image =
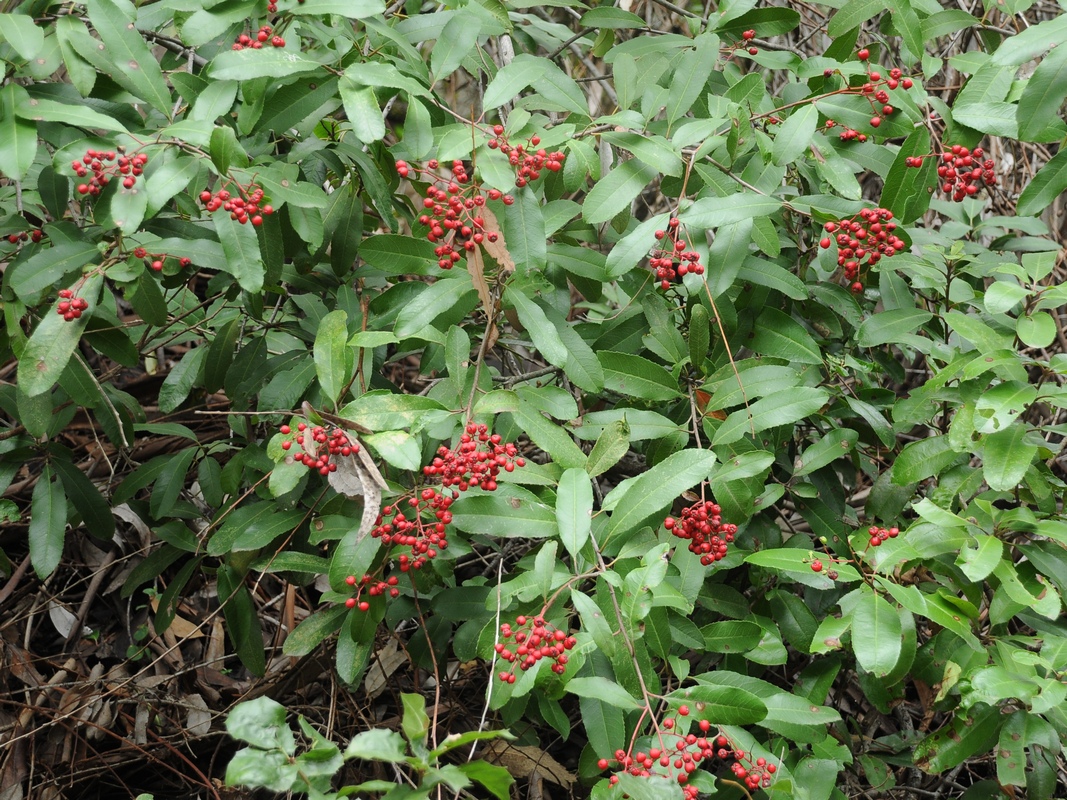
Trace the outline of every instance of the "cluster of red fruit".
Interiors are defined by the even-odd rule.
[[[294,455],[294,461],[325,475],[337,471],[336,456],[346,457],[358,452],[359,445],[351,441],[343,430],[336,428],[329,432],[321,426],[315,426],[309,429],[305,421],[297,424],[297,435],[292,439],[286,439],[281,442],[282,449],[286,451],[290,450],[294,442],[302,447],[304,451]],[[292,432],[290,425],[281,425],[280,432],[284,435],[289,436]]]
[[[350,609],[357,608],[365,613],[370,607],[369,601],[360,599],[365,589],[368,597],[382,596],[387,595],[393,598],[399,597],[398,580],[396,576],[391,576],[387,579],[374,581],[373,577],[365,573],[362,578],[358,579],[353,575],[346,576],[345,582],[349,586],[359,585],[355,596],[346,599],[345,606]]]
[[[882,73],[868,69],[868,81],[858,87],[845,90],[840,93],[853,95],[858,94],[866,98],[871,105],[872,115],[869,124],[874,128],[879,128],[884,118],[897,111],[890,103],[890,97],[885,88],[892,90],[899,87],[910,89],[914,85],[912,79],[905,77],[899,68],[890,69],[888,78],[883,78]],[[864,143],[867,139],[866,134],[845,126],[840,132],[839,138],[844,141],[856,140]],[[857,52],[857,58],[865,62],[869,59],[870,51],[864,48]],[[825,125],[828,130],[836,126],[836,122],[830,118]],[[836,70],[829,68],[824,71],[824,77],[831,77]]]
[[[497,487],[496,479],[501,469],[510,473],[517,467],[525,467],[525,460],[518,456],[518,449],[514,443],[505,443],[499,435],[488,433],[488,426],[469,423],[460,438],[458,447],[454,450],[441,446],[430,465],[424,467],[423,472],[426,476],[440,478],[443,486],[465,491],[471,487],[479,487],[487,491],[494,491]]]
[[[980,148],[971,149],[958,145],[953,145],[950,150],[942,153],[940,159],[941,163],[937,168],[937,174],[941,182],[941,190],[955,201],[960,203],[965,197],[974,195],[980,190],[980,182],[987,186],[993,186],[997,184],[994,161],[988,159],[983,161],[984,151]],[[907,167],[920,168],[925,158],[937,158],[936,153],[923,156],[910,157],[905,160]]]
[[[28,233],[24,231],[23,232],[10,234],[7,237],[8,242],[12,244],[16,244],[20,242],[26,242],[27,240],[31,240],[35,243],[39,243],[42,239],[44,235],[42,230],[34,229]]]
[[[553,659],[552,671],[558,674],[564,674],[568,660],[567,652],[573,649],[577,642],[575,638],[545,622],[542,616],[530,618],[521,615],[516,618],[516,627],[528,630],[516,630],[508,623],[503,623],[499,631],[504,639],[514,639],[515,646],[514,650],[510,649],[503,643],[498,642],[495,646],[496,651],[503,660],[517,665],[523,672],[532,668],[543,658]],[[498,678],[505,683],[515,683],[516,674],[512,671],[500,671]]]
[[[824,566],[822,560],[816,559],[811,562],[811,568],[813,572],[820,573],[823,571]],[[839,573],[834,569],[832,568],[827,571],[826,576],[832,580],[837,580]]]
[[[504,134],[504,127],[498,124],[493,127],[494,138],[490,139],[486,145],[491,149],[498,149],[508,157],[510,165],[515,168],[516,174],[515,185],[520,188],[539,178],[544,169],[557,173],[562,167],[566,155],[560,151],[548,152],[543,149],[538,149],[531,152],[530,148],[537,148],[541,141],[539,136],[531,137],[527,146],[510,144]]]
[[[281,48],[285,46],[285,40],[280,36],[272,35],[273,30],[271,26],[264,24],[253,38],[247,34],[241,34],[235,41],[232,47],[233,50],[238,51],[248,48],[253,49],[260,49],[267,43],[276,48]],[[267,11],[272,11],[269,5]],[[277,10],[275,5],[273,10]]]
[[[449,509],[459,493],[447,495],[439,493],[434,488],[425,488],[417,495],[406,500],[410,516],[403,511],[401,501],[395,506],[384,506],[371,532],[372,538],[378,538],[387,546],[397,545],[409,547],[411,555],[401,554],[397,559],[400,570],[404,572],[421,569],[427,561],[436,557],[439,551],[448,547],[446,527],[452,520],[452,514]],[[391,515],[391,521],[385,521]]]
[[[899,534],[899,529],[896,527],[884,528],[880,528],[876,526],[872,526],[867,530],[870,537],[869,544],[872,547],[878,547],[891,538],[896,538]]]
[[[471,252],[485,241],[496,242],[499,234],[485,231],[485,219],[476,211],[489,200],[502,200],[507,206],[514,202],[512,197],[494,189],[484,192],[477,184],[472,184],[464,163],[457,159],[452,162],[450,179],[438,174],[439,162],[434,159],[427,162],[425,170],[401,160],[396,162],[397,173],[405,179],[415,173],[429,182],[423,201],[423,207],[427,211],[418,218],[419,223],[430,228],[426,238],[437,246],[434,251],[441,269],[449,269],[462,258],[456,248],[457,240],[464,251]]]
[[[863,291],[863,285],[858,279],[860,268],[877,264],[882,257],[891,257],[906,248],[906,243],[894,233],[897,227],[890,210],[882,208],[864,209],[850,218],[824,224],[824,230],[829,234],[837,233],[836,240],[839,248],[837,262],[843,270],[846,281],[851,283],[851,290],[857,294]],[[827,236],[820,240],[820,248],[828,249],[834,240]]]
[[[843,141],[848,141],[855,140],[862,143],[867,141],[867,135],[851,128],[845,127],[840,131],[839,138]],[[831,129],[835,127],[837,123],[833,119],[828,119],[825,124],[825,129]]]
[[[688,549],[700,557],[701,564],[707,566],[724,558],[727,552],[728,544],[733,542],[737,529],[736,524],[722,522],[721,506],[709,501],[700,501],[682,511],[681,518],[667,517],[664,522],[664,528],[681,539],[689,540]]]
[[[742,36],[743,46],[755,38],[756,35],[756,31],[751,29],[743,31]],[[749,55],[756,55],[760,51],[754,46],[748,46],[747,51]]]
[[[250,183],[246,186],[237,185],[238,195],[233,197],[227,189],[221,189],[213,194],[207,190],[201,191],[199,198],[208,212],[214,212],[220,209],[230,212],[230,218],[242,224],[249,222],[258,227],[263,224],[263,216],[268,216],[274,213],[274,209],[270,204],[260,205],[264,199],[264,193],[261,187],[254,183]]]
[[[166,254],[150,254],[144,247],[136,247],[132,252],[135,257],[146,261],[151,270],[158,271],[162,271],[165,261],[169,256]],[[179,260],[179,264],[181,268],[187,267],[192,263],[190,259],[182,256]]]
[[[88,303],[84,298],[75,297],[73,291],[69,289],[63,289],[58,292],[60,300],[57,305],[57,313],[66,321],[72,321],[81,317],[83,312],[89,308]]]
[[[778,768],[761,756],[753,760],[751,754],[743,750],[733,748],[727,737],[721,734],[708,738],[712,725],[705,719],[698,723],[700,734],[674,732],[675,719],[664,719],[657,733],[660,747],[651,747],[646,751],[642,750],[632,755],[620,749],[614,755],[614,759],[600,759],[597,766],[602,770],[608,769],[614,762],[621,769],[608,780],[613,786],[619,782],[619,774],[624,773],[643,778],[660,778],[674,781],[682,786],[684,800],[695,800],[699,793],[697,787],[689,784],[690,775],[704,762],[734,760],[730,771],[751,790],[769,787]],[[679,717],[687,717],[690,712],[688,706],[678,708]]]
[[[672,217],[668,222],[668,230],[655,230],[655,238],[668,246],[661,246],[651,252],[650,265],[655,271],[655,276],[659,283],[660,289],[665,291],[670,288],[672,282],[690,273],[700,275],[704,273],[704,266],[699,263],[700,253],[687,250],[688,244],[685,240],[680,238],[680,220]]]
[[[136,182],[136,177],[141,175],[149,156],[140,153],[130,157],[114,151],[100,151],[88,149],[81,160],[72,161],[72,167],[76,175],[83,178],[92,173],[88,183],[77,184],[76,190],[79,194],[97,196],[113,177],[122,176],[122,186],[127,189],[132,189]]]

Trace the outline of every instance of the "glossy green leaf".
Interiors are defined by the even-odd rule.
[[[666,369],[643,357],[622,352],[604,351],[597,355],[604,372],[606,388],[624,395],[647,400],[669,400],[682,396],[677,388],[677,382]]]
[[[586,456],[562,428],[544,417],[540,411],[526,401],[520,400],[518,408],[513,414],[515,420],[534,443],[550,454],[554,460],[565,469],[580,467],[584,468],[586,464]]]
[[[595,477],[602,474],[616,464],[630,448],[629,426],[625,420],[618,420],[605,426],[589,454],[586,469],[590,477]]]
[[[39,293],[49,288],[61,279],[80,271],[82,267],[98,256],[99,252],[93,243],[86,241],[75,240],[60,243],[52,247],[44,249],[25,261],[9,269],[10,285],[17,295],[28,302],[32,302]]]
[[[1048,347],[1053,341],[1057,334],[1056,322],[1047,311],[1037,311],[1019,317],[1017,321],[1016,330],[1020,340],[1029,347],[1042,348]]]
[[[61,559],[64,545],[67,516],[67,499],[61,483],[56,479],[52,466],[46,465],[40,474],[34,487],[31,500],[28,538],[31,562],[38,577],[43,580],[50,576],[58,566]]]
[[[506,493],[502,487],[492,494],[464,497],[452,506],[453,520],[457,528],[471,534],[480,534],[498,537],[553,538],[558,534],[556,511],[525,493],[515,492]]]
[[[729,415],[713,436],[713,445],[726,445],[737,441],[754,430],[757,434],[769,428],[792,423],[817,412],[828,400],[828,395],[825,390],[807,387],[796,388],[772,393]]]
[[[856,658],[861,667],[867,671],[879,676],[887,675],[895,666],[900,656],[902,643],[900,619],[894,607],[875,591],[863,591],[853,610],[852,628],[853,632],[852,643]]]
[[[698,685],[676,690],[667,697],[673,702],[697,704],[695,713],[699,719],[706,719],[714,724],[733,725],[745,725],[758,723],[767,716],[767,707],[761,698],[747,690],[735,687],[704,685]]]
[[[166,116],[171,114],[172,98],[158,63],[147,43],[135,26],[135,18],[126,12],[134,10],[132,6],[121,6],[114,0],[95,0],[88,10],[93,26],[106,46],[108,55],[141,99]]]
[[[1021,482],[1037,453],[1037,446],[1027,441],[1027,428],[1021,424],[1014,424],[1004,430],[984,436],[982,440],[983,474],[987,483],[992,489],[1000,491],[1014,491]]]
[[[336,310],[328,314],[320,320],[316,334],[313,350],[317,376],[324,395],[333,403],[337,402],[349,379],[349,373],[352,363],[352,354],[347,342],[348,338],[347,315],[344,310]]]
[[[573,468],[564,472],[560,479],[557,491],[556,506],[556,517],[562,543],[572,557],[576,557],[589,539],[593,506],[593,494],[589,474],[585,469]]]
[[[695,450],[684,450],[673,454],[639,476],[631,483],[616,504],[609,520],[606,533],[609,537],[636,529],[655,515],[665,509],[684,491],[707,478],[716,460],[715,454],[709,451]]]
[[[754,334],[748,344],[752,349],[761,354],[785,359],[794,363],[811,364],[822,364],[823,355],[812,337],[799,322],[775,308],[769,307],[762,311],[756,323]]]
[[[892,467],[892,483],[902,486],[913,484],[937,474],[956,461],[958,455],[952,448],[947,436],[933,436],[907,444],[897,458]]]
[[[481,30],[481,20],[477,15],[459,7],[454,15],[445,25],[430,55],[430,67],[435,81],[441,81],[453,73],[476,47]]]
[[[600,677],[580,677],[573,678],[566,683],[567,691],[578,696],[602,701],[618,708],[631,710],[643,707],[632,695],[616,682]]]
[[[572,79],[551,61],[521,53],[499,71],[486,88],[483,98],[483,106],[487,109],[495,108],[513,99],[526,88],[533,87],[538,95],[554,107],[580,115],[589,115],[585,98],[578,86]]]
[[[657,174],[655,170],[636,158],[621,163],[605,176],[590,190],[583,204],[583,218],[591,224],[600,224],[610,220],[627,207]],[[649,248],[646,243],[645,253]],[[611,267],[609,260],[609,272]]]
[[[37,127],[20,119],[16,113],[16,106],[28,99],[25,88],[17,84],[9,83],[0,90],[0,173],[20,181],[31,167],[37,151]]]
[[[777,199],[748,192],[742,192],[728,197],[708,197],[698,200],[679,215],[683,223],[695,229],[708,229],[739,222],[753,217],[766,216],[775,213],[783,204]]]
[[[1052,122],[1062,119],[1062,107],[1067,96],[1067,49],[1061,46],[1052,48],[1042,60],[1030,78],[1019,100],[1017,108],[1017,117],[1019,125],[1019,137],[1025,141],[1031,141],[1038,137]]]
[[[412,335],[434,322],[438,317],[456,307],[465,296],[474,293],[474,287],[468,272],[455,270],[450,276],[441,278],[421,292],[399,312],[394,330],[395,336],[402,338]]]
[[[830,37],[837,38],[882,12],[886,7],[886,0],[847,0],[839,9],[830,20],[827,30]]]
[[[1061,150],[1039,169],[1020,194],[1017,206],[1017,213],[1021,215],[1034,215],[1039,214],[1064,192],[1067,191],[1067,150]]]
[[[906,165],[906,159],[925,156],[931,152],[929,131],[924,127],[917,127],[900,146],[884,183],[879,206],[889,209],[902,224],[908,224],[922,216],[928,208],[932,194],[929,190],[936,182],[934,158],[923,158],[921,167],[917,168]]]
[[[803,105],[793,111],[779,127],[775,135],[772,150],[772,159],[775,164],[781,166],[789,163],[795,160],[808,150],[818,122],[818,110],[812,105]]]
[[[848,454],[858,441],[859,435],[856,430],[841,428],[830,432],[817,442],[806,449],[797,459],[794,465],[794,478],[809,474],[827,465]]]

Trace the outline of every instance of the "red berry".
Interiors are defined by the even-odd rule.
[[[812,571],[818,573],[823,570],[823,564],[820,560],[816,560],[811,563],[811,567]]]
[[[862,61],[868,60],[870,54],[868,48],[863,48],[857,52],[857,58]]]
[[[881,117],[875,116],[870,119],[870,125],[875,128],[879,127],[881,123]]]
[[[831,245],[831,240],[829,237],[825,237],[820,240],[820,247],[824,249],[828,249]]]
[[[758,48],[754,47],[749,47],[748,50],[749,55],[755,55],[759,53]]]
[[[753,39],[757,33],[755,31],[750,29],[743,32],[742,34],[742,38],[747,41]]]

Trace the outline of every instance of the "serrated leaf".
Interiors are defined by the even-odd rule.
[[[49,288],[57,281],[66,276],[79,270],[100,254],[97,248],[92,242],[74,240],[59,243],[52,247],[43,249],[30,258],[12,268],[8,268],[10,286],[19,297],[28,302],[32,302],[39,293]]]
[[[605,351],[598,354],[599,361],[604,371],[605,388],[629,396],[647,400],[670,400],[682,396],[677,387],[677,381],[665,368],[643,357],[627,353]]]
[[[1067,148],[1061,150],[1042,166],[1021,192],[1017,206],[1017,214],[1026,216],[1039,214],[1067,190]]]
[[[121,7],[113,0],[95,0],[87,9],[94,28],[106,46],[108,56],[135,89],[135,93],[161,113],[169,118],[171,112],[172,99],[159,65],[147,43],[135,27],[135,18],[126,14],[125,8],[133,9],[133,5]]]
[[[702,229],[710,229],[760,216],[766,216],[772,214],[781,208],[782,202],[778,199],[761,195],[746,191],[724,197],[708,197],[698,200],[679,215],[682,222],[693,228]]]
[[[823,355],[818,345],[801,324],[788,315],[771,306],[761,311],[752,337],[748,344],[755,351],[762,354],[786,359],[794,363],[819,364],[823,363]]]
[[[461,7],[456,9],[454,16],[446,23],[430,54],[430,66],[435,82],[445,79],[455,71],[476,46],[481,30],[481,21],[479,17]]]
[[[615,506],[607,525],[606,536],[609,537],[636,529],[655,514],[664,510],[684,491],[707,478],[716,460],[715,454],[709,451],[697,450],[683,450],[673,454],[633,480]]]
[[[211,217],[225,256],[224,263],[212,265],[234,276],[241,288],[251,293],[262,291],[265,272],[257,234],[252,224],[242,224],[232,219],[224,212],[216,212]]]
[[[18,181],[24,177],[32,164],[36,155],[38,143],[36,126],[26,123],[18,118],[15,109],[18,102],[28,97],[25,88],[17,84],[9,83],[0,90],[0,173]]]
[[[759,696],[742,688],[731,686],[716,686],[704,684],[676,690],[668,695],[668,699],[673,702],[698,704],[695,714],[698,719],[706,719],[713,724],[726,725],[745,725],[758,723],[767,716],[767,706]]]
[[[901,224],[909,224],[923,215],[928,208],[932,193],[928,190],[935,182],[935,159],[924,158],[920,168],[908,166],[905,160],[930,153],[930,134],[926,128],[920,126],[913,131],[902,144],[885,179],[880,201],[881,207],[889,209]]]
[[[317,376],[324,395],[333,403],[338,402],[341,393],[348,381],[348,374],[352,361],[351,351],[348,345],[347,313],[342,310],[334,310],[319,321],[313,348],[313,353]]]
[[[886,6],[885,0],[848,0],[831,18],[827,28],[828,34],[833,40],[838,38],[885,10]]]
[[[1027,430],[1023,424],[1014,424],[1004,430],[982,437],[983,474],[988,485],[996,491],[1014,491],[1021,482],[1037,453],[1037,446],[1027,441]]]

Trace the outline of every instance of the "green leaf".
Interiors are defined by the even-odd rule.
[[[234,276],[243,290],[253,293],[262,291],[265,269],[260,250],[258,237],[253,226],[249,224],[243,224],[231,219],[229,215],[223,212],[216,212],[211,217],[225,256],[223,263],[212,265]]]
[[[499,800],[510,800],[510,788],[515,780],[505,767],[487,763],[483,759],[469,762],[458,766],[468,778],[480,784],[484,787]]]
[[[802,325],[788,315],[772,307],[767,307],[761,313],[756,323],[754,334],[748,345],[758,353],[785,359],[795,363],[812,364],[823,364],[823,355],[815,341]]]
[[[642,18],[631,12],[615,7],[598,7],[585,12],[578,23],[583,28],[596,28],[621,29],[646,28],[646,23]]]
[[[312,652],[324,639],[333,634],[339,629],[348,612],[343,604],[334,606],[326,606],[319,609],[303,620],[285,639],[283,647],[283,653],[289,656],[300,657]]]
[[[369,434],[362,437],[362,441],[369,445],[384,459],[393,466],[403,470],[420,471],[422,462],[421,455],[421,450],[417,439],[404,431],[387,431],[379,433]]]
[[[1067,147],[1056,153],[1049,161],[1042,166],[1021,192],[1017,206],[1017,214],[1026,216],[1039,214],[1067,190]]]
[[[911,333],[934,317],[932,313],[916,308],[903,308],[877,313],[866,319],[860,326],[856,333],[856,342],[861,347],[875,347],[889,343],[905,342],[911,339]]]
[[[858,662],[863,669],[880,677],[890,673],[899,659],[902,645],[900,619],[894,607],[879,594],[870,590],[861,590],[861,595],[853,610],[852,627],[853,631],[852,644]]]
[[[749,621],[733,620],[724,620],[704,626],[701,630],[707,651],[718,653],[742,653],[757,646],[762,638],[763,634],[763,629],[755,623]]]
[[[851,429],[839,428],[830,432],[817,442],[806,449],[797,459],[794,465],[794,477],[800,477],[811,473],[835,461],[839,458],[849,453],[858,441],[859,435],[857,431]]]
[[[682,160],[675,146],[661,136],[651,135],[643,135],[626,131],[608,131],[601,135],[601,140],[629,151],[641,162],[663,174],[681,178],[683,168]]]
[[[980,704],[965,712],[957,712],[950,723],[916,743],[913,754],[915,764],[928,773],[936,774],[955,767],[977,753],[989,751],[997,740],[997,732],[1003,718],[999,707]]]
[[[17,105],[15,110],[17,115],[29,121],[40,121],[59,122],[87,129],[97,129],[125,133],[126,127],[111,117],[84,106],[75,106],[45,98],[31,98],[27,96]]]
[[[636,158],[621,163],[594,185],[587,195],[583,203],[583,218],[591,224],[599,224],[609,221],[630,205],[647,184],[657,176],[657,171]],[[609,258],[609,272],[613,272]],[[649,251],[647,243],[643,252]]]
[[[1019,138],[1024,141],[1034,141],[1050,125],[1061,118],[1061,112],[1064,101],[1067,96],[1067,48],[1063,47],[1061,41],[1061,46],[1053,47],[1043,59],[1030,78],[1019,100],[1016,113],[1019,127]]]
[[[400,733],[382,728],[375,728],[362,732],[352,739],[345,751],[345,759],[357,758],[365,760],[383,761],[393,763],[399,763],[404,761],[406,757],[406,743]]]
[[[1029,347],[1044,348],[1050,345],[1055,338],[1057,333],[1056,322],[1048,311],[1037,311],[1019,317],[1016,326],[1016,332],[1022,342]]]
[[[453,521],[457,528],[471,534],[481,534],[499,537],[554,538],[558,533],[556,512],[550,507],[539,501],[527,492],[502,485],[492,494],[464,496],[452,506]]]
[[[657,773],[653,773],[650,777],[637,777],[622,770],[618,775],[618,782],[615,788],[619,794],[634,800],[682,800],[683,796],[681,788],[677,782]]]
[[[24,87],[17,84],[9,83],[0,90],[0,173],[14,180],[21,180],[27,173],[35,158],[38,144],[36,126],[21,121],[16,114],[16,106],[29,98]]]
[[[925,155],[931,152],[929,131],[921,126],[913,131],[902,144],[885,179],[879,206],[889,209],[901,224],[909,224],[923,215],[928,208],[932,194],[927,189],[935,184],[935,159],[925,157],[920,168],[910,167],[905,163],[908,158]]]
[[[643,357],[621,352],[605,351],[598,354],[599,361],[604,371],[605,381],[605,388],[629,396],[647,400],[670,400],[682,396],[677,387],[677,381],[665,368]]]
[[[935,436],[910,443],[903,448],[892,467],[892,482],[900,487],[913,484],[939,473],[956,461],[958,454],[951,449],[951,445],[947,436]]]
[[[27,260],[8,270],[11,289],[26,302],[33,302],[38,294],[49,288],[62,278],[76,272],[100,254],[93,242],[74,240],[61,242],[52,247],[43,249]]]
[[[781,208],[782,202],[778,199],[744,191],[724,197],[708,197],[698,200],[680,214],[681,221],[693,229],[710,229],[760,216],[766,216],[774,213]]]
[[[528,54],[520,54],[498,71],[485,90],[482,104],[485,109],[492,109],[514,99],[524,89],[534,86],[537,94],[554,107],[587,117],[589,113],[584,95],[576,83],[551,61]]]
[[[565,469],[580,467],[584,468],[586,464],[586,456],[561,427],[545,418],[539,410],[527,401],[521,399],[517,410],[513,412],[514,419],[526,433],[532,441],[548,453],[556,463]]]
[[[265,48],[257,49],[246,48],[239,51],[223,50],[214,57],[208,67],[208,75],[215,80],[226,80],[247,81],[263,77],[282,78],[291,77],[320,69],[322,65],[318,62],[293,49],[285,48]],[[340,83],[344,86],[344,76]]]
[[[232,737],[262,750],[272,750],[277,749],[288,755],[295,753],[295,741],[292,731],[286,722],[286,709],[280,703],[267,697],[260,697],[237,704],[227,717],[225,724],[227,731]]]
[[[614,507],[606,529],[606,537],[634,530],[658,513],[669,507],[675,498],[694,485],[706,479],[715,463],[715,454],[709,451],[687,449],[674,453],[632,481]]]
[[[127,14],[125,9],[133,10],[133,5],[120,7],[116,0],[95,0],[87,9],[94,28],[107,48],[107,54],[133,88],[135,93],[169,119],[173,102],[162,73],[160,66],[148,45],[136,28],[134,16]]]
[[[425,699],[421,694],[411,693],[402,693],[401,697],[403,709],[401,727],[405,738],[413,745],[420,745],[425,748],[430,721],[426,711],[426,704]]]
[[[832,17],[827,28],[828,35],[833,39],[838,38],[885,10],[886,6],[885,0],[848,0]]]
[[[52,574],[61,560],[65,539],[67,515],[67,499],[61,483],[55,479],[53,468],[46,464],[39,476],[31,497],[28,537],[31,562],[38,577],[43,580]]]
[[[344,407],[339,413],[342,418],[356,422],[374,431],[395,430],[412,426],[420,419],[433,412],[446,412],[446,408],[436,400],[424,396],[395,394],[384,389],[364,394]]]
[[[1012,103],[1000,101],[988,101],[968,104],[954,107],[952,111],[952,120],[958,123],[990,135],[1014,139],[1019,138],[1018,127],[1016,116],[1016,106]]]
[[[779,127],[775,135],[772,147],[772,159],[774,164],[781,166],[791,163],[809,149],[818,121],[818,110],[812,105],[803,105],[793,111]]]
[[[336,404],[348,381],[352,360],[352,355],[348,343],[347,313],[342,310],[334,310],[321,319],[318,325],[313,350],[317,377],[325,397]]]
[[[347,118],[356,136],[360,141],[368,144],[381,140],[385,135],[385,122],[373,88],[358,84],[346,74],[341,77],[338,86]]]
[[[730,686],[699,685],[673,691],[667,697],[671,702],[699,704],[693,712],[698,719],[707,720],[713,724],[732,725],[746,725],[758,723],[767,716],[767,706],[756,694],[741,688]]]
[[[216,392],[222,387],[231,364],[232,364],[241,327],[241,319],[234,318],[222,325],[218,330],[215,337],[208,346],[204,374],[204,386],[206,391],[210,393]]]
[[[726,445],[736,441],[754,430],[758,433],[769,428],[793,423],[819,411],[829,398],[825,390],[809,387],[798,387],[773,393],[754,402],[747,408],[743,408],[731,413],[716,432],[713,441],[713,445]]]
[[[406,236],[393,234],[380,234],[367,237],[360,245],[359,254],[366,263],[391,275],[435,275],[439,273],[438,260],[433,251],[435,247],[427,241]]]
[[[1037,446],[1027,441],[1027,428],[1021,424],[1014,424],[1004,430],[984,436],[982,440],[983,474],[988,485],[996,491],[1013,491],[1018,487],[1038,452]]]
[[[970,581],[977,584],[985,580],[999,564],[1003,554],[1003,543],[993,535],[975,533],[972,538],[977,544],[976,548],[966,547],[960,551],[956,564]]]
[[[469,273],[457,270],[447,278],[441,278],[422,291],[410,302],[401,309],[394,328],[395,335],[401,339],[416,333],[431,324],[441,315],[455,308],[465,296],[475,292]]]
[[[1021,32],[1006,39],[993,55],[992,60],[995,64],[1017,67],[1047,51],[1053,43],[1063,42],[1067,34],[1067,17],[1063,15],[1057,15],[1040,23],[1028,26]]]
[[[593,507],[593,495],[590,475],[585,469],[573,468],[565,471],[560,479],[557,491],[556,506],[556,517],[562,543],[572,557],[576,557],[588,541],[590,536]]]
[[[625,689],[617,683],[604,677],[593,676],[573,678],[566,683],[567,691],[580,697],[595,699],[625,710],[631,710],[640,708],[644,706]]]
[[[465,8],[456,8],[454,16],[446,23],[430,54],[430,66],[435,82],[445,79],[459,68],[465,58],[475,49],[481,30],[481,21],[478,15]]]
[[[703,93],[706,85],[717,63],[719,40],[718,36],[712,33],[703,33],[694,40],[695,48],[684,50],[677,59],[673,77],[667,94],[666,111],[667,122],[672,124],[684,116]]]
[[[220,174],[226,174],[232,166],[243,168],[248,166],[248,156],[239,142],[233,129],[227,126],[218,126],[213,129],[210,138],[210,153],[212,162]]]
[[[30,14],[15,13],[2,13],[0,17],[0,37],[13,47],[20,57],[25,61],[29,61],[35,58],[44,47],[44,30],[36,25],[33,18]]]
[[[77,294],[89,302],[89,311],[79,318],[68,322],[57,312],[56,307],[48,309],[41,321],[37,326],[19,357],[17,376],[19,388],[29,397],[33,397],[51,389],[69,362],[87,325],[102,290],[103,280],[101,275],[94,275],[83,283]]]
[[[514,202],[509,206],[505,206],[504,217],[502,222],[504,235],[511,256],[515,263],[519,275],[535,271],[543,271],[547,263],[547,251],[544,216],[541,205],[530,188],[526,188],[513,192]]]
[[[350,19],[365,19],[384,15],[386,8],[384,0],[305,0],[286,12],[296,15],[335,15]]]
[[[590,477],[596,477],[609,469],[617,463],[629,449],[629,426],[625,420],[617,420],[605,426],[589,454],[586,469]]]

